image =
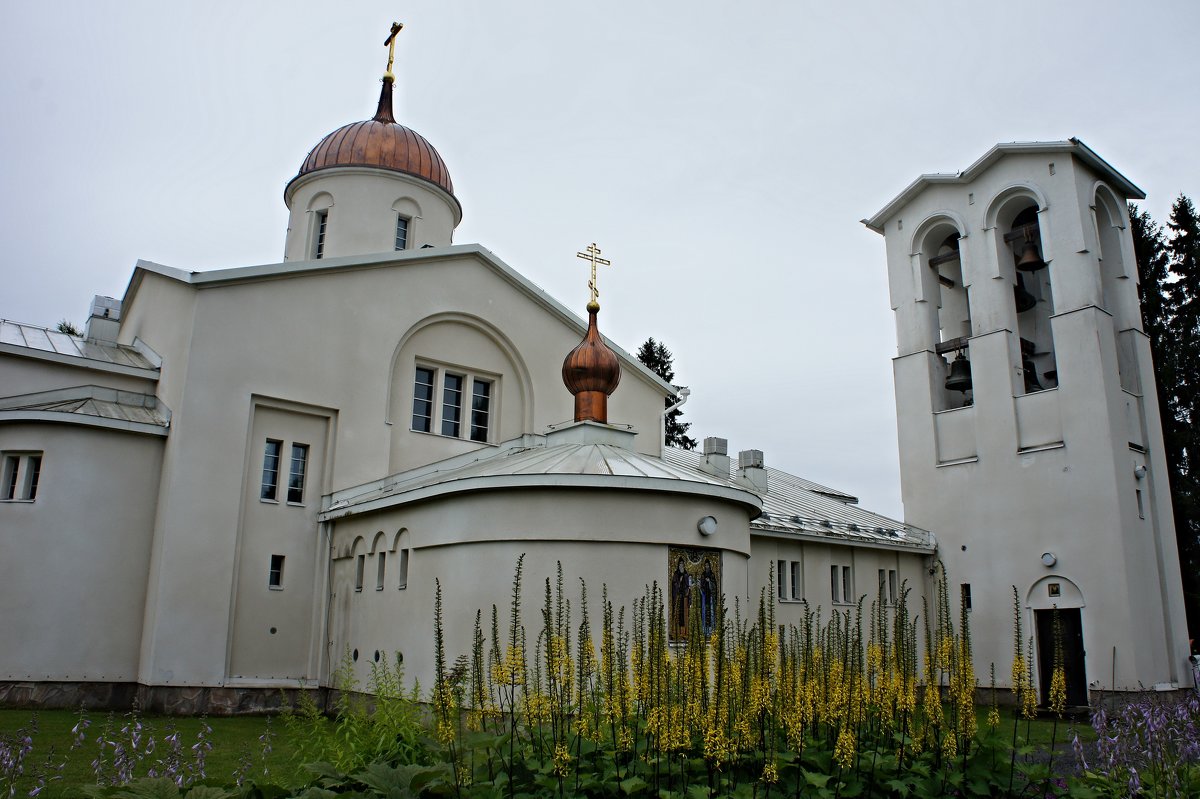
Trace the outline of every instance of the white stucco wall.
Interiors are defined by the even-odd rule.
[[[133,681],[136,677],[163,439],[69,424],[0,424],[0,451],[31,451],[43,453],[37,495],[33,502],[0,502],[0,663],[0,680]],[[184,630],[189,618],[185,613],[176,622]]]

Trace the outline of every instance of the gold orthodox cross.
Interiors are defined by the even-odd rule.
[[[591,277],[588,285],[591,295],[591,299],[589,305],[597,305],[598,292],[597,285],[597,265],[611,265],[611,261],[599,257],[601,253],[601,251],[594,242],[588,246],[584,252],[578,252],[577,257],[590,261],[591,267]]]
[[[390,78],[394,80],[394,76],[392,70],[394,59],[394,49],[396,36],[403,28],[403,23],[393,22],[390,29],[390,33],[384,44],[389,47],[389,53],[385,75],[385,78]]]

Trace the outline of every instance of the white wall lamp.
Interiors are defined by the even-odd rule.
[[[716,530],[718,525],[717,520],[712,515],[701,517],[697,524],[697,528],[700,533],[705,536],[711,536]]]
[[[1057,561],[1057,557],[1054,553],[1046,552],[1041,555],[1041,562],[1048,567],[1052,567],[1056,565]]]
[[[1134,470],[1134,474],[1136,479],[1140,480],[1144,479],[1147,473],[1147,468],[1143,465],[1138,465]]]

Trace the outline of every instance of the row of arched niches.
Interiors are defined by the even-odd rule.
[[[943,373],[935,379],[941,390],[939,411],[973,404],[976,380],[970,352],[971,338],[1001,329],[1015,330],[1019,338],[1019,357],[1014,351],[1009,366],[1018,377],[1013,381],[1013,394],[1030,394],[1058,387],[1058,366],[1051,320],[1055,314],[1085,304],[1097,304],[1111,316],[1118,330],[1141,327],[1137,309],[1136,280],[1129,280],[1120,238],[1128,217],[1123,204],[1102,185],[1096,190],[1093,219],[1098,245],[1094,285],[1067,287],[1061,285],[1065,276],[1054,268],[1051,238],[1045,228],[1045,206],[1032,194],[1018,193],[998,201],[992,214],[995,252],[993,256],[984,236],[977,236],[982,245],[965,252],[960,222],[950,218],[931,220],[914,245],[921,254],[926,297],[938,300],[928,304],[930,314],[937,314],[927,325]],[[980,275],[988,274],[1007,286],[1007,291],[974,291]],[[968,258],[989,259],[995,257],[995,269],[981,263],[973,270],[964,263]],[[1123,381],[1136,382],[1135,369],[1122,370]]]

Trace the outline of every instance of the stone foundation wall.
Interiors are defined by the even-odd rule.
[[[133,708],[135,701],[141,712],[171,715],[202,715],[224,716],[275,712],[293,706],[302,692],[308,692],[320,708],[325,708],[329,692],[324,688],[248,688],[149,686],[136,683],[0,681],[0,707],[40,709],[75,709],[124,711]]]

